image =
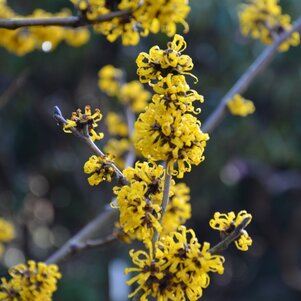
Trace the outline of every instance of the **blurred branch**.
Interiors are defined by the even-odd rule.
[[[11,100],[13,96],[18,90],[22,88],[26,81],[29,75],[29,71],[28,70],[24,70],[15,80],[14,79],[8,87],[0,97],[0,110]]]
[[[130,141],[134,130],[135,119],[135,115],[130,106],[126,106],[125,110],[128,128],[129,136]],[[131,142],[130,148],[127,154],[125,162],[125,167],[133,166],[136,158],[136,152],[132,143]]]
[[[246,71],[238,80],[234,85],[222,99],[217,107],[204,123],[202,127],[202,132],[211,132],[217,127],[224,117],[227,111],[227,103],[237,94],[241,94],[246,91],[249,86],[259,73],[265,69],[274,57],[278,52],[279,46],[295,32],[301,30],[301,17],[299,17],[292,26],[290,30],[284,32],[276,38],[274,42],[264,50],[250,66]]]
[[[115,11],[100,16],[94,20],[88,20],[84,15],[78,16],[61,17],[45,18],[25,18],[27,17],[22,18],[0,19],[0,28],[3,28],[13,30],[21,27],[38,26],[61,26],[72,27],[74,28],[103,22],[108,21],[116,17],[122,17],[131,14],[131,10],[123,10],[119,11]]]
[[[251,218],[247,217],[237,226],[236,226],[234,230],[224,239],[220,242],[214,246],[208,251],[212,254],[214,254],[224,250],[228,248],[229,245],[239,237],[242,233],[242,231],[247,225],[250,221],[250,219]]]
[[[95,240],[89,239],[102,228],[110,221],[117,218],[118,211],[111,208],[112,207],[107,206],[105,210],[101,213],[93,220],[89,223],[68,241],[58,250],[48,258],[45,262],[49,264],[54,263],[58,264],[65,260],[71,256],[85,250],[103,247],[112,242],[116,239],[112,234],[104,238]]]

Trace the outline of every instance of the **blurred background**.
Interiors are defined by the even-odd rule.
[[[72,111],[87,104],[101,108],[104,115],[112,110],[120,111],[121,107],[116,100],[105,96],[97,87],[97,73],[100,68],[109,63],[126,70],[128,80],[137,80],[135,60],[140,51],[148,51],[149,47],[156,44],[164,47],[168,39],[165,35],[152,35],[142,40],[137,47],[123,47],[120,42],[110,44],[103,36],[92,34],[92,38],[88,44],[79,48],[73,48],[62,44],[52,52],[36,51],[20,58],[0,48],[0,216],[13,221],[17,228],[17,238],[7,248],[1,262],[1,275],[6,275],[8,267],[30,258],[43,261],[98,213],[110,202],[112,195],[110,183],[105,183],[96,187],[89,186],[82,166],[91,154],[90,150],[72,135],[65,135],[52,118],[53,105],[58,105],[65,116],[69,116]],[[256,108],[255,114],[245,118],[228,116],[212,134],[205,152],[206,160],[185,177],[184,181],[190,186],[193,217],[187,224],[195,229],[200,241],[208,241],[215,245],[219,240],[219,235],[209,228],[208,222],[215,211],[226,212],[245,209],[254,215],[248,230],[253,239],[253,245],[248,252],[242,253],[233,246],[223,253],[226,259],[224,276],[212,275],[210,287],[204,291],[203,301],[300,300],[301,296],[301,94],[301,48],[297,47],[278,55],[267,69],[252,84],[244,96],[254,101]],[[187,52],[193,59],[195,66],[193,73],[198,76],[200,82],[193,87],[206,98],[199,118],[203,122],[214,109],[222,97],[265,47],[259,42],[243,38],[239,32],[237,9],[241,2],[236,0],[191,0],[192,11],[187,19],[191,29],[185,37],[188,45]],[[129,264],[128,250],[133,246],[116,243],[101,250],[86,252],[71,259],[62,265],[63,277],[53,300],[76,301],[119,301],[127,299],[128,288],[124,285],[123,268]],[[15,1],[7,1],[18,12],[28,14],[38,7],[53,12],[69,6],[68,1]],[[295,19],[301,14],[301,4],[299,0],[280,1],[283,9]]]

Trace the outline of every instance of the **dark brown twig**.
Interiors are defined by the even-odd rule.
[[[224,239],[220,242],[211,248],[209,251],[211,254],[215,254],[228,248],[229,245],[239,237],[242,233],[242,231],[247,225],[250,221],[250,217],[246,217],[238,226],[236,226],[234,230]]]
[[[25,18],[27,17],[22,18],[0,19],[0,27],[5,29],[14,30],[22,27],[39,26],[56,26],[73,27],[73,28],[91,25],[111,20],[116,17],[121,17],[129,15],[132,12],[129,10],[124,10],[120,11],[116,11],[108,13],[100,16],[94,20],[89,20],[84,16],[55,17],[43,18]]]

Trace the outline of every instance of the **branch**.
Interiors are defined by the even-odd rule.
[[[95,154],[101,157],[105,157],[104,153],[101,151],[91,139],[88,135],[84,135],[78,131],[75,127],[71,127],[70,129],[75,136],[79,138],[87,144],[92,150]],[[115,172],[116,176],[118,180],[121,185],[125,185],[129,182],[127,180],[122,173],[118,168],[113,162],[107,162],[106,164],[113,168]],[[60,107],[55,106],[54,108],[54,112],[53,117],[56,121],[59,126],[62,126],[67,123],[66,119],[63,116],[59,108]]]
[[[234,95],[245,91],[253,80],[268,64],[276,54],[279,46],[285,40],[295,31],[299,31],[301,27],[301,18],[299,18],[288,32],[283,33],[271,46],[267,47],[264,51],[254,62],[236,83],[228,93],[224,96],[216,110],[212,113],[204,124],[202,128],[204,132],[212,132],[223,118],[226,112],[226,107],[227,103]],[[50,257],[48,258],[47,263],[58,263],[70,256],[75,245],[79,245],[93,234],[103,227],[107,222],[113,220],[115,212],[111,209],[108,209],[99,215],[79,232],[79,233],[72,237],[66,244]],[[237,226],[235,230],[222,241],[209,250],[212,254],[226,249],[232,241],[233,242],[240,235],[241,230],[245,227],[248,222],[247,217],[241,224]],[[67,122],[60,113],[59,108],[55,108],[54,118],[60,126]],[[0,18],[0,28],[3,24]],[[78,134],[71,129],[76,136]]]
[[[162,208],[161,212],[161,216],[159,222],[162,224],[163,217],[166,211],[168,205],[171,181],[172,178],[170,168],[168,168],[168,163],[166,160],[166,167],[164,183],[163,194],[162,203],[161,208]],[[153,243],[155,243],[159,238],[159,232],[156,231],[153,237]]]
[[[0,110],[9,102],[17,91],[21,89],[27,80],[29,75],[29,71],[27,70],[25,70],[12,82],[0,97]]]
[[[131,109],[129,105],[125,107],[126,118],[127,120],[128,130],[129,134],[128,134],[130,141],[134,130],[135,119],[135,115],[133,111]],[[132,143],[130,144],[130,148],[126,157],[125,163],[125,167],[133,166],[136,158],[136,152],[134,147]]]
[[[24,17],[24,18],[0,19],[0,28],[4,28],[7,29],[12,30],[23,27],[36,26],[61,26],[72,27],[74,28],[89,25],[95,24],[111,20],[116,17],[122,17],[131,14],[131,10],[122,10],[120,11],[116,11],[105,14],[100,16],[94,20],[89,20],[84,16],[55,17],[45,18],[28,18]]]
[[[89,249],[98,248],[105,246],[116,239],[113,235],[111,235],[103,239],[93,240],[88,240],[109,222],[117,218],[118,211],[111,208],[112,207],[107,206],[104,212],[101,213],[68,241],[58,250],[48,258],[45,262],[48,264],[53,263],[57,264],[65,260],[71,256],[80,252],[81,251]]]
[[[217,253],[226,249],[227,249],[230,244],[234,241],[242,234],[241,231],[246,227],[250,220],[250,218],[248,217],[246,217],[228,236],[220,242],[214,246],[210,249],[209,250],[210,253],[213,254]]]
[[[274,57],[278,52],[279,46],[295,32],[301,30],[301,16],[293,25],[290,30],[287,31],[278,36],[273,43],[264,50],[250,66],[223,98],[221,100],[218,106],[203,124],[202,129],[203,132],[212,132],[218,125],[224,117],[227,111],[227,103],[237,94],[241,94],[246,91],[249,86],[259,73],[265,69]]]

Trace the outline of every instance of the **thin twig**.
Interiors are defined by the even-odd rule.
[[[78,253],[83,250],[95,247],[105,246],[110,241],[110,236],[107,243],[105,238],[102,245],[101,240],[89,241],[90,238],[108,223],[113,220],[117,219],[117,215],[118,211],[111,208],[111,207],[107,206],[105,210],[101,213],[93,220],[90,222],[75,235],[62,246],[62,247],[49,257],[46,261],[47,264],[53,263],[57,264],[65,260],[76,253]],[[113,238],[111,236],[112,240],[113,242]]]
[[[73,245],[70,245],[69,252],[70,253],[66,253],[65,256],[59,261],[61,262],[65,260],[70,256],[73,256],[84,251],[102,248],[117,240],[116,236],[112,234],[110,234],[107,236],[102,238],[91,240],[89,240],[83,243],[77,243]]]
[[[172,178],[170,168],[169,168],[167,163],[166,162],[166,167],[164,183],[163,194],[161,209],[161,216],[159,221],[162,225],[162,221],[168,205],[171,181]],[[159,238],[159,232],[156,231],[153,238],[153,243],[155,243]]]
[[[247,225],[250,221],[250,217],[246,217],[238,226],[236,226],[234,230],[224,239],[220,242],[214,246],[208,251],[212,254],[214,254],[224,250],[228,248],[229,245],[239,237],[242,233],[242,231]]]
[[[12,98],[15,93],[22,88],[28,78],[29,74],[29,70],[25,70],[12,82],[0,97],[0,109],[2,109]]]
[[[135,116],[134,112],[131,110],[130,106],[126,106],[125,110],[128,128],[128,135],[130,140],[131,138],[134,130]],[[136,158],[136,152],[134,147],[132,143],[131,142],[129,150],[126,157],[125,163],[125,167],[133,166]]]
[[[204,123],[202,127],[202,131],[210,133],[217,127],[224,117],[227,111],[227,103],[237,94],[241,94],[245,92],[257,75],[266,68],[273,58],[278,52],[279,46],[295,32],[300,31],[301,27],[301,16],[293,25],[291,29],[279,35],[277,39],[261,53],[234,85],[222,99],[217,107]]]
[[[116,17],[122,17],[131,14],[131,10],[123,10],[119,11],[115,11],[100,16],[94,20],[88,20],[84,15],[78,16],[61,17],[39,18],[25,18],[27,17],[22,18],[0,19],[0,28],[4,28],[7,29],[12,30],[23,27],[36,26],[57,26],[72,27],[74,28],[89,25],[91,25],[111,20]]]
[[[95,154],[101,157],[105,157],[104,153],[103,153],[91,139],[88,135],[84,135],[78,131],[75,127],[71,127],[70,129],[75,136],[79,138],[87,144],[92,150]],[[121,185],[125,185],[129,182],[127,180],[117,166],[112,162],[107,161],[106,164],[113,168],[115,172],[116,176],[118,180]],[[56,121],[59,126],[64,126],[62,125],[67,124],[67,121],[63,116],[59,108],[60,107],[55,106],[54,108],[54,112],[53,117]]]

